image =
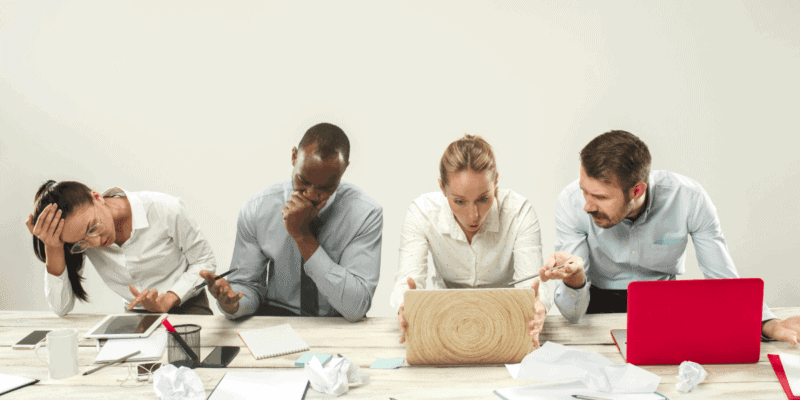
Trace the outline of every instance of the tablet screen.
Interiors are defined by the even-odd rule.
[[[149,329],[151,325],[157,321],[161,316],[161,314],[150,314],[146,315],[132,315],[116,316],[109,319],[92,332],[95,335],[133,334],[138,333],[143,333]]]

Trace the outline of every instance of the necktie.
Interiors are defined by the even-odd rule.
[[[318,316],[319,312],[318,295],[318,290],[315,283],[313,281],[307,274],[304,267],[305,263],[301,256],[301,316]],[[314,218],[309,225],[312,234],[316,239],[321,225],[321,220],[318,218]]]

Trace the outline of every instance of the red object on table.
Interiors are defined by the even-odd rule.
[[[768,358],[777,377],[789,400],[800,400],[800,396],[794,396],[789,385],[786,375],[779,356],[772,354],[768,354]]]

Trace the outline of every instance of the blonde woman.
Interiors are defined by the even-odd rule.
[[[428,272],[427,256],[431,253],[435,270],[434,285],[440,288],[479,288],[506,287],[512,281],[536,274],[543,265],[540,229],[535,211],[527,199],[511,190],[498,188],[499,176],[492,147],[479,136],[466,135],[448,146],[440,161],[439,191],[425,194],[414,200],[408,210],[401,234],[399,268],[390,304],[397,309],[402,337],[399,342],[404,343],[407,323],[403,315],[403,295],[406,290],[424,288]],[[535,317],[528,325],[534,345],[539,348],[538,336],[542,329],[546,312],[553,305],[553,289],[535,280],[521,283],[515,287],[531,287],[537,291]]]

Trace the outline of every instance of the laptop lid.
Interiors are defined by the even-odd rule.
[[[532,289],[510,289],[463,289],[409,290],[404,293],[404,315],[409,324],[406,336],[406,360],[411,365],[501,364],[518,363],[535,348],[528,333],[530,329],[527,324],[534,317],[535,294]]]
[[[627,362],[637,365],[677,365],[684,361],[691,361],[702,364],[757,363],[760,356],[760,345],[764,280],[756,278],[742,279],[675,280],[669,281],[639,281],[630,283],[628,287],[627,340]]]

